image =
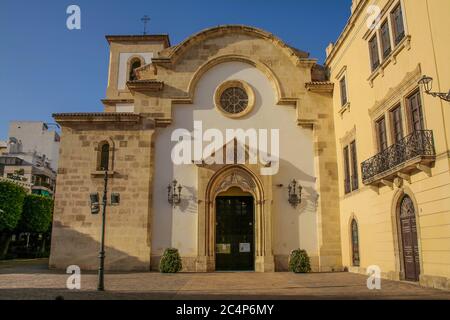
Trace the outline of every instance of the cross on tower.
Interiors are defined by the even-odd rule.
[[[143,35],[146,35],[147,33],[147,23],[151,20],[147,15],[143,15],[145,16],[140,20],[144,23],[144,30]]]

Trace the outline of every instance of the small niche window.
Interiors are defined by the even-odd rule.
[[[142,65],[142,63],[140,59],[139,58],[135,58],[130,61],[129,75],[129,79],[130,81],[134,81],[137,80],[136,69],[140,68]]]
[[[348,101],[347,87],[346,82],[346,75],[345,77],[344,75],[340,81],[340,85],[341,103],[342,108],[343,106],[347,105]]]
[[[100,145],[99,152],[100,154],[98,168],[99,171],[108,171],[109,169],[110,150],[110,146],[109,143],[105,142]]]
[[[356,220],[352,219],[351,226],[351,232],[352,252],[352,262],[353,266],[360,266],[359,242],[358,225]]]

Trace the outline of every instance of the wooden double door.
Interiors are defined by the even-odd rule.
[[[216,271],[255,271],[254,244],[254,201],[253,197],[243,196],[236,196],[232,197],[216,197],[216,204]]]

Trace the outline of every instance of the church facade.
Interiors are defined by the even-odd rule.
[[[287,270],[290,251],[300,248],[308,251],[314,272],[351,271],[364,273],[369,265],[379,265],[383,276],[400,280],[410,276],[427,286],[448,287],[450,257],[449,238],[450,200],[449,179],[449,147],[442,140],[430,154],[418,154],[419,160],[404,170],[388,168],[374,173],[361,160],[372,155],[372,143],[378,134],[370,132],[372,115],[388,110],[398,96],[388,89],[401,85],[404,99],[417,90],[425,97],[416,83],[424,73],[423,69],[412,68],[412,73],[405,73],[414,63],[402,65],[401,58],[413,49],[412,26],[397,45],[398,70],[382,84],[379,75],[350,84],[354,72],[364,75],[357,63],[370,63],[354,57],[369,56],[363,39],[346,45],[355,48],[350,54],[344,52],[345,43],[352,33],[350,22],[334,47],[329,47],[326,65],[321,66],[305,52],[290,46],[272,34],[252,27],[230,25],[207,29],[172,47],[167,35],[107,36],[110,47],[110,60],[107,91],[103,112],[53,114],[62,129],[61,149],[56,191],[50,267],[63,269],[70,265],[79,265],[83,271],[97,269],[101,222],[101,215],[91,214],[91,194],[103,194],[106,172],[108,197],[106,221],[106,269],[111,270],[157,270],[163,251],[168,248],[178,248],[183,261],[183,270],[188,272],[241,271],[270,272]],[[434,223],[436,228],[413,234],[413,246],[420,242],[419,272],[405,274],[405,261],[416,256],[400,255],[404,243],[396,228],[398,208],[409,205],[418,216],[408,220],[414,230],[418,229],[415,219],[422,225],[421,211],[429,207],[426,194],[417,201],[416,193],[424,192],[425,184],[428,189],[438,188],[442,200],[433,210],[442,212]],[[440,130],[448,136],[437,115],[428,115],[427,130]],[[360,19],[368,1],[354,1],[352,19]],[[383,1],[389,10],[400,3],[404,15],[414,10],[402,1]],[[441,250],[442,262],[438,268],[431,255],[437,250]],[[418,135],[422,142],[422,127],[398,135]],[[422,241],[422,236],[441,232],[434,241]],[[120,204],[109,204],[111,194],[120,194]],[[426,103],[437,104],[434,98],[426,97]],[[374,90],[381,96],[371,101]],[[381,94],[376,85],[387,89]]]

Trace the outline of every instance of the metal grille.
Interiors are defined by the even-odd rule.
[[[222,94],[220,100],[221,106],[223,110],[229,113],[233,114],[237,114],[243,112],[247,108],[248,104],[248,96],[244,89],[237,87],[233,87],[225,90]]]

